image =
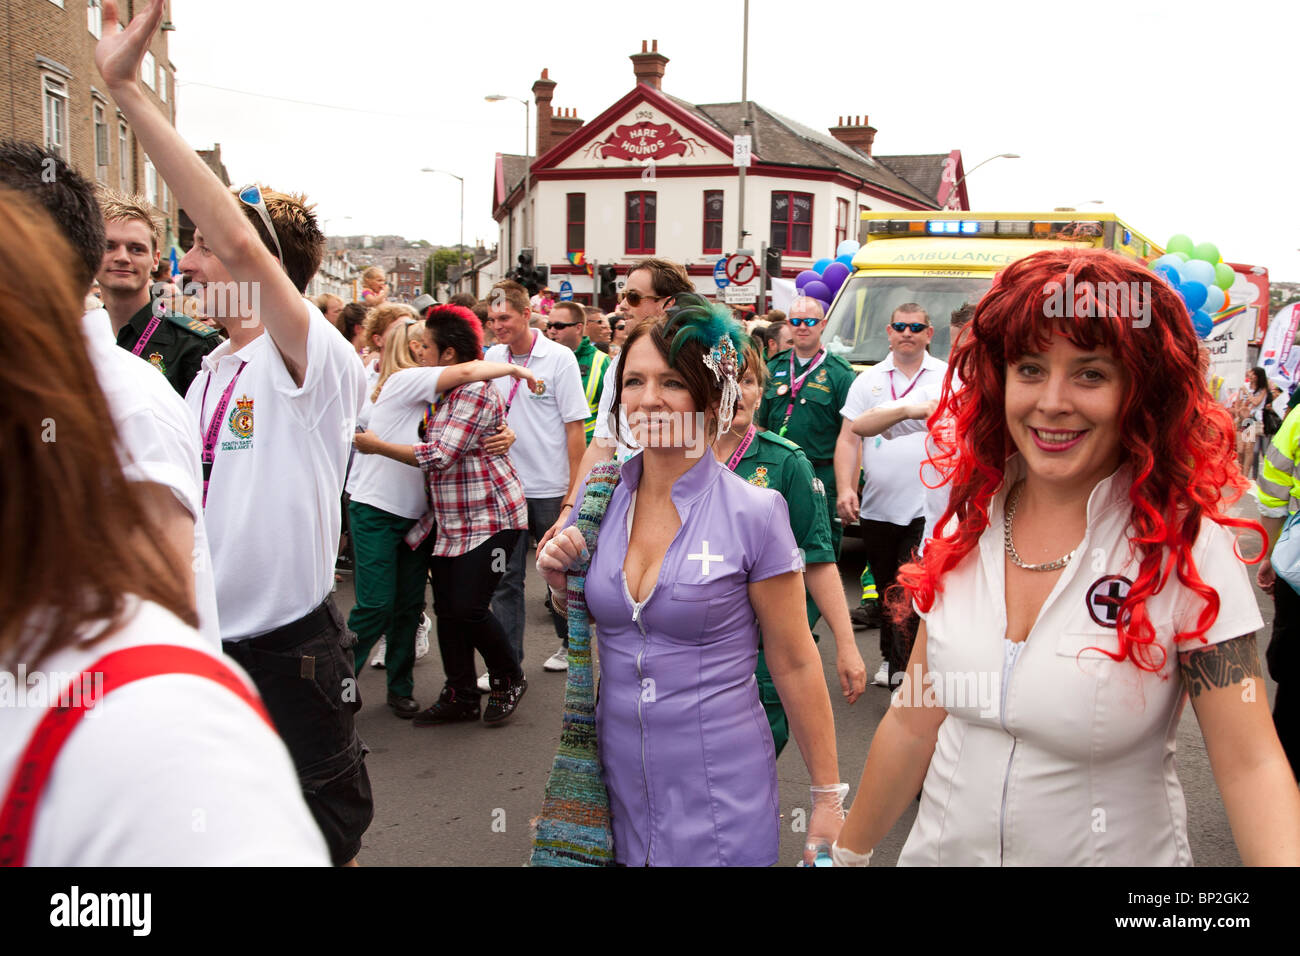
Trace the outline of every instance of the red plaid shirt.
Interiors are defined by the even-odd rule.
[[[490,381],[469,383],[450,391],[440,403],[425,435],[432,440],[414,446],[414,454],[425,476],[430,509],[407,534],[406,541],[413,548],[419,546],[437,523],[437,535],[431,555],[452,557],[465,554],[502,530],[528,528],[526,496],[511,459],[506,455],[486,455],[482,449],[482,442],[496,433],[505,420],[505,406],[495,386]]]

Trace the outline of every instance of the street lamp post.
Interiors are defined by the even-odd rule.
[[[993,155],[977,164],[969,170],[959,179],[955,182],[950,193],[949,202],[955,201],[959,202],[959,188],[966,178],[982,166],[992,161],[1000,158],[1015,159],[1021,158],[1019,154],[1009,153]]]
[[[463,273],[463,235],[464,213],[464,181],[463,177],[445,170],[442,170],[425,167],[420,170],[424,173],[441,173],[457,179],[460,184],[460,226],[458,246],[458,264],[461,268]]]
[[[485,100],[489,102],[496,102],[509,99],[522,103],[525,107],[525,156],[526,160],[524,182],[525,186],[524,203],[524,213],[527,223],[523,245],[533,247],[534,224],[529,204],[531,193],[530,177],[531,169],[531,136],[530,115],[531,105],[528,100],[521,98],[499,94],[485,95]]]

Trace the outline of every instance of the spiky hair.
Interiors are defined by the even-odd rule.
[[[143,195],[129,194],[101,186],[99,194],[99,204],[105,223],[128,221],[138,221],[145,225],[150,232],[154,250],[160,248],[162,236],[162,224]]]

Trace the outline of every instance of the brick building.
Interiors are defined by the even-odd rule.
[[[102,32],[102,0],[5,0],[5,26],[0,38],[0,137],[36,142],[57,151],[87,178],[109,187],[146,196],[165,221],[164,255],[177,242],[177,205],[105,89],[94,63],[94,48]],[[157,108],[175,125],[176,106],[175,69],[168,56],[168,32],[173,30],[168,2],[167,13],[142,67],[142,80]],[[120,0],[121,17],[129,19],[137,0]]]
[[[422,290],[423,273],[422,264],[406,259],[398,258],[392,267],[388,271],[388,283],[398,301],[409,302],[419,295]]]

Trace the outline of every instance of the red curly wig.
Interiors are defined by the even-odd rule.
[[[1017,450],[1006,425],[1004,400],[1008,365],[1028,353],[1045,351],[1053,335],[1062,335],[1080,349],[1107,348],[1127,372],[1128,388],[1120,409],[1121,461],[1132,467],[1130,539],[1140,570],[1119,612],[1117,661],[1127,657],[1142,670],[1159,671],[1166,661],[1145,606],[1147,599],[1162,590],[1171,574],[1205,601],[1194,628],[1173,637],[1180,644],[1201,639],[1219,613],[1219,594],[1200,577],[1191,555],[1203,517],[1222,525],[1264,532],[1256,522],[1229,517],[1225,512],[1249,486],[1236,464],[1233,421],[1226,410],[1213,400],[1198,371],[1198,340],[1183,302],[1173,289],[1139,263],[1096,248],[1043,251],[1017,261],[998,274],[952,354],[940,404],[932,421],[950,418],[956,427],[932,430],[930,463],[951,485],[949,503],[922,558],[901,568],[889,604],[897,618],[913,601],[925,612],[933,606],[944,576],[974,549],[989,524],[989,503],[1002,484],[1006,459]],[[957,518],[948,535],[938,533]],[[1061,308],[1063,291],[1071,307]],[[954,376],[963,384],[953,392]]]

